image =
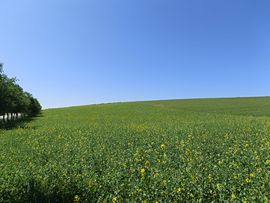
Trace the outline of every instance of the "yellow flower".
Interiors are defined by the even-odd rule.
[[[117,197],[113,197],[112,202],[112,203],[116,203],[117,201]]]
[[[213,178],[211,174],[210,175],[209,173],[208,178],[209,181],[213,180]]]
[[[219,183],[216,185],[218,190],[222,189],[222,184]]]
[[[165,144],[161,144],[160,147],[163,149],[165,149],[166,145],[165,147]]]
[[[75,195],[74,198],[74,202],[77,203],[81,200],[80,199],[79,195]]]
[[[167,185],[167,180],[163,180],[163,185]]]
[[[268,161],[267,159],[265,163],[269,165],[270,165],[270,160],[268,158]]]
[[[144,168],[143,168],[140,170],[141,176],[144,176],[146,172]]]
[[[254,173],[250,173],[249,177],[250,176],[251,177],[255,177],[255,174]]]
[[[224,162],[223,158],[222,160],[219,160],[218,163],[220,165]]]
[[[262,170],[262,168],[257,168],[256,170],[259,174]]]
[[[182,189],[180,186],[177,190],[177,193],[179,193],[183,190]]]
[[[248,178],[246,178],[246,182],[249,183],[252,181]]]

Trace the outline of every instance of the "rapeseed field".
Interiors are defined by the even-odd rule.
[[[136,102],[105,104],[44,110],[41,116],[33,121],[22,124],[16,128],[8,130],[0,130],[0,202],[147,202],[270,202],[270,97],[254,98],[206,99]]]

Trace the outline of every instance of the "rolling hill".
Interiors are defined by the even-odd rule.
[[[256,97],[252,98],[196,99],[182,100],[131,102],[94,105],[44,110],[41,116],[30,122],[21,124],[16,128],[8,130],[0,130],[0,202],[150,202],[207,202],[214,201],[257,202],[266,202],[270,200],[270,97]]]

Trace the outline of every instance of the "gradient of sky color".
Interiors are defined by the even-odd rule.
[[[20,79],[19,84],[38,98],[44,108],[107,102],[206,97],[270,96],[270,0],[264,0],[153,0],[22,0],[0,0],[0,62],[4,62],[4,70],[10,76],[15,76]]]

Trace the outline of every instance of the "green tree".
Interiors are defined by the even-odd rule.
[[[6,120],[13,120],[18,119],[18,115],[21,114],[26,115],[31,117],[34,116],[38,115],[41,111],[41,106],[38,100],[31,95],[31,94],[24,91],[22,87],[20,87],[17,83],[17,79],[15,78],[10,78],[6,75],[4,74],[3,70],[3,66],[4,65],[0,64],[0,115],[2,115],[3,119],[3,123]],[[5,119],[3,118],[7,117],[6,119]]]

